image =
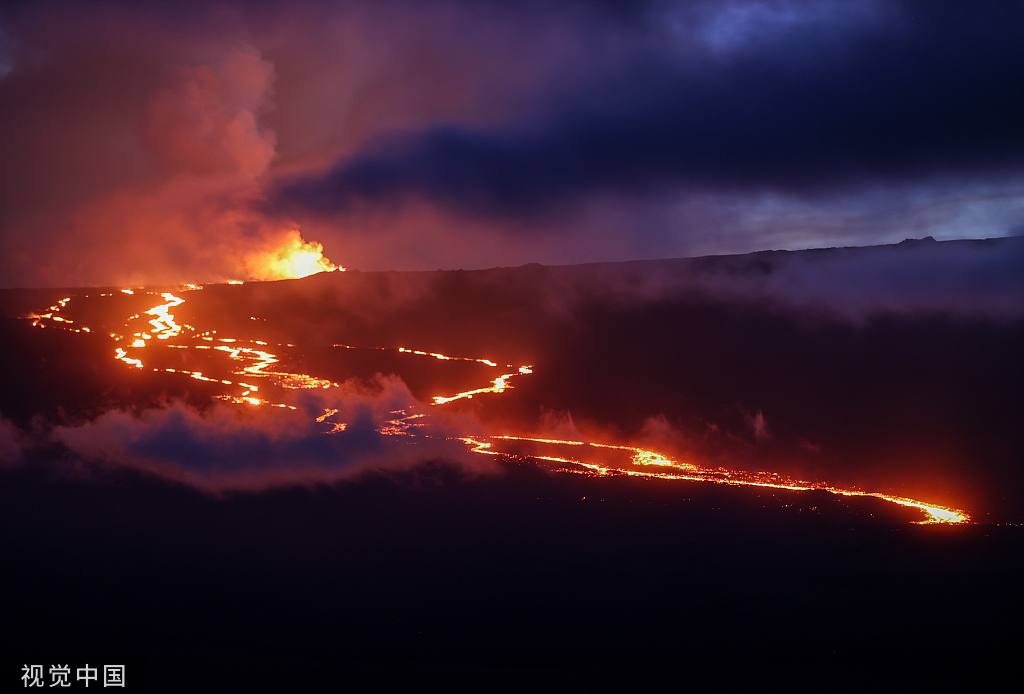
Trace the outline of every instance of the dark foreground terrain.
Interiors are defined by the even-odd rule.
[[[127,474],[87,481],[45,480],[26,472],[3,478],[0,550],[5,558],[5,632],[8,682],[20,677],[22,661],[124,662],[155,691],[269,691],[326,691],[335,687],[440,684],[576,687],[606,682],[639,688],[674,683],[701,688],[734,683],[841,689],[848,683],[950,684],[970,688],[1017,672],[1024,535],[1018,526],[939,527],[910,525],[879,503],[847,507],[822,494],[757,493],[714,485],[548,475],[524,465],[497,476],[466,478],[442,465],[393,476],[374,476],[328,488],[296,489],[218,499]]]

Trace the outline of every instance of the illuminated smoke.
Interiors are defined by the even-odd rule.
[[[744,412],[744,417],[754,436],[756,441],[759,443],[769,440],[771,437],[771,433],[768,427],[767,422],[760,408],[755,414]]]
[[[259,198],[255,178],[265,173],[275,155],[276,133],[258,122],[259,115],[269,109],[275,75],[274,66],[250,46],[233,50],[216,71],[208,66],[178,70],[176,87],[158,90],[152,97],[147,114],[149,121],[148,137],[151,147],[169,171],[193,174],[224,174],[253,180],[251,198]],[[298,229],[290,228],[265,230],[257,249],[243,254],[240,267],[233,271],[247,279],[268,280],[304,277],[318,272],[334,270],[336,266],[324,257],[322,244],[303,241]],[[245,209],[246,200],[237,200],[235,206],[229,206],[209,219],[210,225],[247,226],[266,224],[257,213]]]
[[[173,284],[235,280],[295,278],[334,268],[319,243],[303,239],[294,221],[264,214],[264,180],[275,155],[277,136],[261,119],[272,107],[275,66],[252,47],[241,45],[208,65],[166,67],[165,86],[153,91],[142,114],[138,145],[145,148],[160,178],[151,187],[110,192],[78,207],[65,221],[47,217],[24,222],[21,232],[27,238],[50,236],[54,223],[63,226],[61,238],[37,273],[43,284]]]
[[[323,256],[323,246],[318,242],[304,242],[297,230],[288,234],[283,242],[275,248],[250,255],[246,261],[248,277],[258,280],[268,280],[305,277],[316,273],[340,269]]]
[[[152,96],[147,111],[147,144],[168,172],[202,174],[217,172],[242,172],[257,176],[265,172],[275,154],[276,136],[273,130],[260,126],[258,116],[269,108],[269,100],[275,75],[274,66],[251,47],[240,47],[232,51],[217,69],[204,65],[193,68],[175,68],[173,86],[157,90]]]

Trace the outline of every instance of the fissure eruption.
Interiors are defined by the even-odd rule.
[[[195,327],[178,321],[172,312],[187,301],[176,293],[123,289],[128,296],[138,293],[160,297],[161,303],[123,320],[124,333],[107,333],[115,344],[113,357],[131,368],[176,374],[227,387],[227,391],[213,396],[227,402],[251,406],[269,406],[296,410],[296,406],[286,402],[288,390],[340,388],[341,384],[307,373],[273,369],[274,365],[293,361],[302,354],[288,352],[301,349],[293,344],[268,345],[265,341],[220,336],[216,329],[200,332]],[[625,475],[655,479],[678,480],[801,491],[818,490],[842,496],[876,498],[923,513],[922,524],[957,524],[969,522],[970,516],[962,510],[896,495],[836,487],[825,483],[791,479],[778,473],[741,471],[704,467],[691,462],[677,461],[655,451],[637,447],[589,441],[546,438],[524,435],[457,436],[473,454],[529,459],[553,471],[602,476]],[[395,410],[394,417],[375,430],[382,436],[430,437],[420,431],[432,408],[481,395],[498,395],[514,387],[510,380],[531,375],[534,367],[505,365],[510,371],[490,380],[490,385],[455,393],[433,396],[431,404],[420,411]],[[90,298],[86,295],[64,297],[42,313],[32,313],[24,317],[34,326],[59,328],[76,332],[92,332],[61,313],[74,300]],[[147,366],[147,356],[162,348],[187,351],[197,360],[209,364],[205,372],[166,366]],[[487,358],[459,357],[401,347],[376,347],[383,350],[443,361],[471,361],[497,370],[498,363]],[[338,409],[328,409],[314,420],[330,427],[324,434],[335,434],[346,430],[348,422],[333,421]],[[240,376],[268,381],[263,392],[258,385],[226,376]],[[202,287],[190,285],[178,290],[179,294],[201,291]],[[351,349],[349,345],[332,345]]]

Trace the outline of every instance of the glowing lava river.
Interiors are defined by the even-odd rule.
[[[104,329],[112,341],[112,356],[130,368],[177,374],[215,385],[224,391],[213,397],[238,405],[296,408],[287,402],[289,390],[340,388],[341,384],[297,370],[281,368],[284,363],[300,365],[303,359],[295,344],[270,344],[263,340],[223,336],[215,329],[202,330],[177,320],[175,313],[187,300],[182,297],[203,289],[192,285],[172,291],[125,290],[90,295],[107,300],[114,312],[125,307],[137,308],[143,300],[148,307],[131,314],[121,322],[123,330]],[[963,524],[971,520],[965,511],[894,495],[834,487],[827,484],[797,480],[769,472],[752,472],[705,468],[689,462],[676,461],[654,451],[624,445],[523,436],[495,435],[458,437],[473,454],[528,459],[550,470],[588,475],[626,475],[652,478],[771,488],[795,491],[818,490],[842,496],[873,497],[922,512],[921,523]],[[413,412],[401,410],[376,431],[381,435],[421,437],[419,420],[431,416],[431,410],[455,401],[486,395],[498,395],[514,387],[512,383],[533,373],[533,367],[505,365],[483,358],[458,357],[401,347],[377,347],[397,354],[450,362],[472,362],[501,374],[476,388],[432,396],[432,403]],[[85,326],[69,316],[68,305],[91,296],[86,294],[63,298],[43,312],[25,316],[34,326],[95,333],[99,328]],[[344,431],[349,423],[334,420],[338,410],[327,410],[315,420],[323,424],[327,435]],[[332,345],[340,349],[355,349],[346,345]]]

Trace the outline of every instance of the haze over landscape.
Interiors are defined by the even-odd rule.
[[[125,662],[136,691],[442,684],[543,686],[818,685],[825,676],[866,685],[884,678],[972,686],[1010,671],[1018,646],[1024,502],[1024,369],[1024,54],[1021,4],[853,1],[424,2],[14,3],[0,9],[0,328],[5,355],[0,403],[0,553],[8,564],[4,679],[23,688],[29,662]]]

